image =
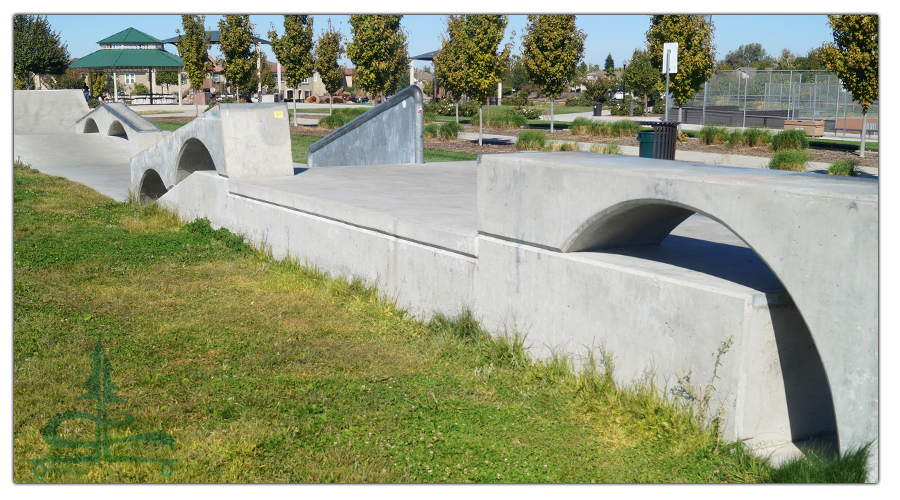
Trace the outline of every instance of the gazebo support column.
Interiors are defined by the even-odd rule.
[[[113,78],[114,92],[114,102],[118,103],[118,99],[117,80],[117,75],[114,69],[112,73]]]

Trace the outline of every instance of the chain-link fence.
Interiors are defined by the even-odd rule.
[[[821,120],[825,122],[825,131],[838,133],[858,133],[862,127],[862,108],[849,91],[843,89],[840,80],[834,75],[826,71],[794,70],[766,70],[741,69],[730,71],[717,71],[705,85],[704,89],[683,105],[681,122],[702,125],[709,123],[735,127],[748,127],[783,128],[785,120]],[[874,123],[877,131],[878,113],[877,100],[868,109],[867,123]],[[678,110],[672,108],[669,117],[677,116]]]

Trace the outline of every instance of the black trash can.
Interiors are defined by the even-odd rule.
[[[675,146],[677,138],[677,128],[680,122],[637,122],[645,126],[651,126],[653,129],[653,135],[652,158],[670,160],[674,160],[675,152]],[[641,157],[645,156],[641,153]],[[643,147],[643,142],[640,146]]]
[[[600,103],[594,103],[593,110],[593,116],[602,116],[602,104]]]

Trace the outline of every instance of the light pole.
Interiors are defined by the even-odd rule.
[[[622,100],[623,106],[625,102],[625,73],[628,61],[626,60],[627,61],[623,61],[622,82],[623,95]]]

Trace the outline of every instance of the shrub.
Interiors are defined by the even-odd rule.
[[[702,144],[710,145],[721,144],[725,143],[728,137],[728,133],[726,129],[720,125],[708,124],[703,126],[699,132],[699,139]]]
[[[540,151],[544,149],[546,142],[546,135],[544,132],[532,130],[528,130],[519,135],[515,146],[517,150],[523,151]]]
[[[529,93],[527,90],[522,90],[518,93],[518,97],[522,98],[527,100]]]
[[[771,137],[770,143],[773,150],[776,151],[806,149],[809,147],[809,141],[805,130],[801,129],[797,129],[793,130],[785,130],[778,133]]]
[[[551,151],[577,151],[578,149],[576,145],[572,143],[553,143],[549,146],[551,146]]]
[[[436,112],[443,116],[456,116],[456,109],[454,101],[450,99],[445,99],[438,103]],[[478,113],[478,106],[471,104],[459,104],[459,116],[470,117]]]
[[[503,104],[511,106],[528,106],[527,94],[526,92],[526,97],[511,97],[503,99]]]
[[[138,84],[135,84],[131,93],[131,95],[137,95],[148,94],[150,93],[149,89],[145,84],[141,83],[136,83]]]
[[[743,131],[739,130],[733,130],[727,133],[725,143],[728,148],[732,148],[743,144],[744,140],[743,135],[744,137]]]
[[[430,123],[424,127],[423,132],[424,137],[433,138],[437,138],[440,127],[435,123]]]
[[[607,144],[593,143],[590,148],[590,152],[608,154],[620,155],[622,154],[620,146],[617,142],[612,142]]]
[[[423,122],[426,124],[432,123],[436,118],[438,116],[437,113],[429,112],[425,112],[423,116]]]
[[[493,128],[510,129],[525,127],[527,124],[527,120],[524,115],[516,114],[491,114],[493,115],[486,116],[484,120],[486,125]]]
[[[665,100],[663,99],[664,100],[657,101],[652,108],[652,112],[655,114],[665,114]]]
[[[97,107],[101,104],[99,100],[97,99],[92,98],[87,100],[87,103],[90,109],[93,109]]]
[[[542,115],[543,111],[541,108],[527,107],[518,107],[509,111],[510,114],[515,114],[524,116],[527,119],[537,119]]]
[[[612,123],[610,127],[610,136],[615,137],[623,137],[636,136],[640,129],[640,126],[635,121],[629,120],[619,120]]]
[[[442,125],[439,131],[439,137],[444,140],[453,140],[457,139],[458,133],[463,131],[463,127],[459,124],[455,122],[449,122]]]
[[[831,164],[828,170],[828,174],[832,175],[851,176],[859,176],[859,169],[856,161],[853,161],[844,159],[840,159]]]
[[[616,116],[629,116],[629,108],[630,104],[626,103],[620,103],[611,107],[611,115]],[[635,103],[632,112],[634,116],[639,116],[644,114],[644,108],[642,104]]]
[[[676,141],[679,142],[686,142],[689,140],[689,136],[685,133],[680,131],[676,137]]]
[[[793,150],[783,150],[775,154],[770,161],[768,168],[773,169],[802,172],[806,171],[806,165],[809,161],[811,157],[808,151],[804,150],[795,149]]]
[[[597,135],[592,133],[593,129],[592,127],[593,121],[585,117],[576,117],[573,121],[570,127],[571,133],[577,135]]]
[[[432,102],[423,105],[423,110],[425,114],[435,114],[435,115],[439,114],[440,104],[436,102]]]
[[[751,147],[764,146],[768,144],[771,138],[771,132],[767,129],[763,129],[759,127],[750,127],[744,131],[743,138],[744,144]]]
[[[332,115],[321,118],[318,123],[319,128],[331,129],[335,129],[340,127],[344,125],[349,119],[345,115],[341,114],[332,114]]]
[[[581,96],[577,97],[573,97],[567,98],[565,102],[565,106],[592,106],[591,101],[585,97]]]

